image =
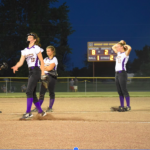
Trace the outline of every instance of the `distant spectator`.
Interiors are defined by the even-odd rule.
[[[70,89],[73,93],[74,89],[74,80],[72,78],[70,81]]]
[[[11,88],[11,92],[14,93],[15,91],[15,86],[12,85]]]
[[[26,87],[24,83],[21,87],[21,91],[24,92],[26,91]]]
[[[4,84],[1,88],[1,89],[5,94],[6,90],[6,86]]]
[[[77,92],[78,90],[78,80],[79,79],[75,78],[74,85],[74,91]]]

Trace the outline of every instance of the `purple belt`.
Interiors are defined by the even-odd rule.
[[[127,72],[124,70],[120,70],[122,71],[116,71],[116,73]]]
[[[30,70],[31,70],[38,67],[39,69],[39,66],[33,66],[28,68]]]

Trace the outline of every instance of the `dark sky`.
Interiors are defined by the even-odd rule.
[[[124,40],[132,47],[132,51],[130,55],[130,60],[133,61],[136,56],[134,50],[136,49],[140,50],[146,45],[150,45],[150,0],[123,0],[125,1],[117,0],[59,0],[59,5],[66,1],[70,10],[69,14],[69,18],[74,30],[77,30],[73,34],[69,36],[69,44],[72,49],[72,54],[70,55],[73,66],[69,67],[77,67],[81,68],[84,67],[83,59],[84,55],[87,51],[87,42],[92,41],[115,41]]]

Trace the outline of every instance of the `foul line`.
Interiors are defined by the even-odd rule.
[[[136,111],[132,112],[134,111],[125,112],[111,111],[57,111],[55,112],[48,112],[48,114],[78,114],[91,113],[118,113],[116,114],[121,113],[129,113],[127,114],[132,113],[136,113],[140,111]],[[18,114],[24,114],[22,113],[4,113],[8,115],[11,114],[13,115]],[[149,112],[143,112],[145,111],[139,113],[143,113],[150,114],[150,110]],[[33,112],[33,114],[37,113],[38,112]]]

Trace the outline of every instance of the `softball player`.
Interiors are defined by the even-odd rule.
[[[49,80],[48,87],[49,95],[50,97],[49,102],[49,106],[46,111],[47,112],[52,112],[52,108],[55,100],[55,86],[57,78],[57,76],[52,75],[51,76],[50,71],[52,71],[52,70],[57,72],[58,61],[56,57],[55,58],[56,52],[55,47],[53,46],[48,46],[46,49],[46,50],[48,57],[47,56],[44,60],[44,64],[45,66],[44,68],[45,72],[44,70],[45,74],[49,75],[48,76],[48,82]],[[43,85],[44,84],[41,84],[40,93],[39,101],[42,106],[43,100],[44,102],[44,97],[47,90]],[[37,111],[36,107],[35,109],[31,110],[35,112],[36,111]]]
[[[119,94],[120,102],[121,106],[119,106],[118,111],[127,111],[131,110],[130,103],[130,98],[127,88],[127,79],[126,64],[129,58],[129,55],[131,51],[131,47],[128,45],[126,45],[126,42],[122,40],[119,43],[115,44],[112,48],[117,54],[116,61],[115,72],[116,72],[115,76],[115,80],[117,88],[118,94]],[[125,108],[124,105],[124,98],[125,96],[127,106]]]
[[[44,64],[42,55],[43,49],[40,48],[40,40],[36,33],[30,33],[28,34],[27,35],[27,40],[29,43],[29,47],[28,47],[21,51],[21,57],[19,61],[16,65],[12,67],[14,73],[19,70],[17,69],[22,66],[25,60],[26,59],[28,66],[29,70],[29,74],[28,83],[26,91],[27,99],[27,107],[25,115],[24,113],[21,119],[27,119],[33,116],[31,112],[32,101],[35,105],[38,111],[38,112],[41,116],[45,116],[46,114],[41,108],[41,107],[36,95],[36,89],[37,83],[40,79],[42,74],[43,76],[45,75],[44,70]],[[41,63],[41,71],[40,68],[39,59]]]

